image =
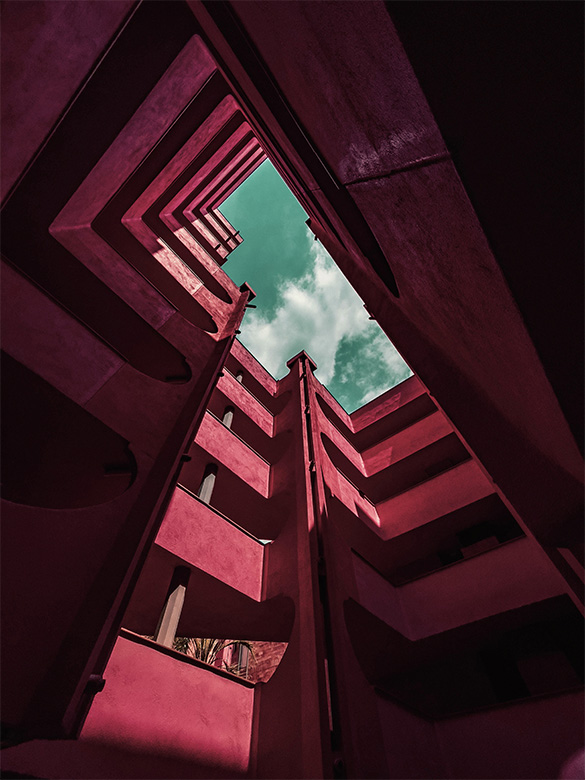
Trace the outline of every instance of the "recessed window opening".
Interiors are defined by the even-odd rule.
[[[241,326],[240,341],[276,379],[280,379],[289,373],[285,362],[304,349],[318,365],[316,375],[346,411],[350,413],[410,376],[412,373],[324,248],[306,225],[307,215],[269,160],[265,160],[229,197],[218,205],[217,211],[241,233],[242,243],[230,253],[222,268],[238,286],[246,282],[256,291],[255,308],[247,311]]]
[[[243,381],[244,375],[242,371],[238,371],[236,374],[235,378],[237,382],[242,383],[243,383]]]

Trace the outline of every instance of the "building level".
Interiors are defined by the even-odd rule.
[[[2,5],[2,484],[2,773],[9,778],[569,778],[583,759],[582,160],[582,5],[574,3],[243,2],[98,0],[7,1]],[[276,381],[237,339],[243,315],[255,295],[249,285],[236,286],[221,266],[243,239],[221,212],[221,203],[268,157],[306,210],[310,226],[415,374],[348,416],[319,380],[310,354],[291,355],[286,376]],[[218,640],[215,653],[203,658],[195,642]]]

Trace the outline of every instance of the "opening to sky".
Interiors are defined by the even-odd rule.
[[[375,321],[370,320],[361,300],[321,244],[317,241],[305,223],[307,215],[269,160],[265,161],[220,205],[220,211],[241,234],[243,241],[229,256],[223,268],[237,285],[247,282],[256,292],[255,309],[248,309],[241,326],[240,340],[277,380],[287,374],[286,361],[304,349],[318,365],[316,375],[349,414],[353,411],[410,376],[412,372]]]

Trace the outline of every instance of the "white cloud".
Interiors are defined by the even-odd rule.
[[[337,395],[340,402],[348,412],[363,405],[412,375],[412,373],[395,348],[375,323],[369,322],[368,332],[354,343],[353,358],[345,367],[343,378],[335,377]]]
[[[258,312],[249,312],[242,325],[242,342],[277,379],[286,374],[286,361],[303,349],[314,359],[318,366],[317,376],[325,385],[333,379],[337,351],[342,340],[365,334],[369,323],[368,316],[360,299],[320,244],[312,241],[310,252],[314,261],[312,267],[298,280],[286,282],[279,287],[280,302],[273,316],[269,318]]]
[[[334,392],[341,404],[349,411],[366,403],[409,376],[411,372],[386,336],[376,323],[370,320],[361,300],[321,245],[311,239],[308,251],[312,260],[309,268],[300,279],[286,281],[278,287],[278,304],[272,316],[255,311],[248,312],[241,327],[243,343],[277,379],[287,374],[286,361],[304,349],[317,363],[317,378]]]
[[[373,399],[390,388],[412,375],[412,371],[407,366],[394,346],[382,331],[378,331],[363,351],[364,359],[373,365],[378,364],[379,368],[377,375],[382,377],[382,381],[373,386],[368,382],[364,385],[364,393],[359,403],[362,405]]]

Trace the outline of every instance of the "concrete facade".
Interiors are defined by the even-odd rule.
[[[529,4],[526,18],[505,4],[481,5],[475,17],[461,4],[258,2],[9,2],[2,6],[3,111],[2,250],[3,467],[2,536],[2,767],[7,777],[82,778],[574,778],[583,756],[583,645],[582,396],[570,370],[581,365],[582,263],[574,208],[575,142],[576,27],[584,10],[576,4]],[[416,374],[348,416],[315,376],[315,363],[304,351],[290,359],[288,375],[276,382],[235,337],[254,290],[236,286],[220,266],[242,239],[221,213],[221,203],[268,156],[309,214],[309,224]],[[173,636],[256,642],[264,671],[249,679],[172,649]],[[550,123],[563,125],[554,154],[548,147]],[[548,177],[541,191],[534,184],[536,169]],[[534,93],[557,117],[530,102]],[[457,80],[452,59],[469,70]]]

